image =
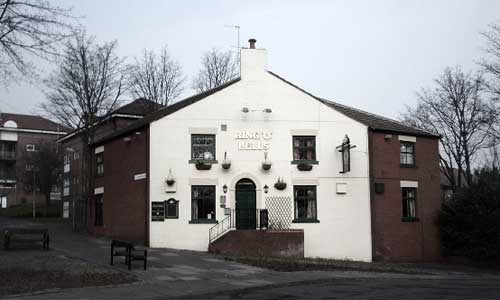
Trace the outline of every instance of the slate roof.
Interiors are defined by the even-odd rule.
[[[440,136],[424,130],[405,125],[397,121],[370,113],[351,107],[317,97],[303,89],[272,72],[268,70],[268,73],[317,100],[329,107],[354,120],[368,126],[370,130],[390,133],[405,134],[416,136],[435,138],[439,138]],[[98,145],[126,134],[134,130],[137,130],[146,126],[150,123],[166,116],[207,97],[238,82],[241,78],[237,78],[218,87],[193,96],[165,107],[141,119],[122,129],[95,142],[94,145]]]
[[[426,137],[439,138],[440,136],[424,130],[406,125],[400,122],[355,108],[318,97],[312,94],[274,73],[270,71],[267,72],[272,75],[312,97],[329,107],[369,127],[371,130],[392,133],[398,133]]]
[[[137,115],[144,116],[162,108],[164,106],[160,104],[143,98],[139,98],[113,111],[111,114],[116,114]]]
[[[125,105],[120,107],[109,113],[109,115],[102,117],[98,120],[98,124],[103,122],[117,115],[124,115],[141,118],[151,113],[160,109],[165,106],[143,98],[139,98]],[[79,134],[82,128],[77,128],[58,140],[60,142],[71,138]]]
[[[32,115],[19,114],[7,113],[0,113],[0,126],[4,127],[5,122],[10,121],[14,121],[17,125],[17,129],[22,129],[39,130],[59,132],[69,132],[71,129],[68,128],[43,117]]]
[[[94,142],[94,145],[101,144],[107,141],[112,140],[123,135],[128,133],[132,131],[140,129],[146,126],[150,123],[156,120],[160,119],[177,111],[181,109],[197,102],[217,92],[226,88],[239,81],[241,81],[239,77],[220,86],[192,96],[180,101],[174,103],[168,106],[164,107],[157,111],[152,113],[122,129],[114,132],[114,133]]]
[[[377,115],[358,109],[334,102],[325,99],[317,98],[326,105],[347,116],[367,126],[374,131],[382,131],[380,132],[407,134],[417,136],[439,138],[440,136],[430,132],[403,124],[401,122]]]

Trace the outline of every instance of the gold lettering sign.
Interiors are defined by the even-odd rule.
[[[238,141],[238,150],[265,150],[263,151],[269,150],[270,146],[270,141],[272,138],[272,131],[247,130],[235,131],[234,138]]]

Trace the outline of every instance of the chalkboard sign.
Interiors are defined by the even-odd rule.
[[[152,212],[151,220],[154,221],[164,221],[165,217],[165,203],[164,201],[160,202],[156,201],[158,202],[152,202],[152,208],[151,212]]]

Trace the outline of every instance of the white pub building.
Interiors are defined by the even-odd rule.
[[[104,153],[104,170],[108,163],[116,172],[131,173],[119,181],[118,189],[138,190],[134,185],[145,181],[144,200],[135,196],[130,198],[124,193],[118,198],[114,196],[112,180],[95,181],[101,208],[90,216],[104,218],[102,234],[127,238],[126,225],[119,226],[128,207],[115,202],[145,201],[147,211],[135,219],[144,222],[144,241],[151,247],[182,249],[251,255],[283,255],[371,261],[378,252],[373,243],[392,240],[384,225],[398,231],[398,226],[390,225],[390,210],[378,223],[371,219],[379,217],[375,210],[385,210],[374,203],[376,197],[386,196],[386,207],[395,207],[395,224],[421,225],[429,220],[420,213],[420,205],[410,192],[424,187],[417,177],[395,178],[395,187],[385,180],[385,191],[379,192],[383,179],[377,180],[372,155],[379,155],[371,147],[379,142],[371,132],[381,132],[381,145],[394,145],[394,151],[382,155],[392,155],[396,166],[404,165],[401,159],[414,162],[419,140],[438,140],[433,134],[397,122],[316,97],[267,70],[267,50],[255,48],[255,40],[250,40],[250,48],[241,50],[241,77],[217,88],[175,103],[96,143],[99,153]],[[129,165],[123,163],[123,155],[139,155],[131,148],[141,135],[145,137],[145,168],[128,171]],[[382,245],[380,256],[412,256],[398,253],[385,253]]]

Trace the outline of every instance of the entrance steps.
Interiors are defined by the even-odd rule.
[[[230,230],[216,240],[209,244],[208,251],[217,254],[223,254],[243,256],[263,256],[286,257],[304,257],[304,234],[303,230],[288,230],[284,231],[264,230]]]

